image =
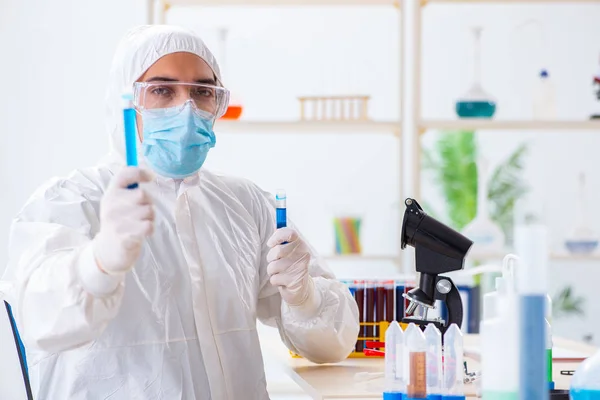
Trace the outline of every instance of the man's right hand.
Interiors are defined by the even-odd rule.
[[[127,187],[136,183],[140,184],[152,180],[152,173],[136,167],[126,167],[114,176],[100,204],[100,230],[93,242],[95,259],[100,270],[111,275],[122,274],[132,269],[140,253],[145,238],[153,233],[154,225],[154,210],[151,199],[144,190],[143,184],[132,190]]]

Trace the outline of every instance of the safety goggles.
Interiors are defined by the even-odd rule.
[[[206,84],[196,83],[172,82],[136,82],[134,85],[134,104],[137,109],[141,111],[147,110],[172,109],[180,106],[183,107],[188,101],[192,101],[197,109],[213,115],[216,119],[221,117],[225,112],[228,106],[229,100],[229,92],[226,88]]]

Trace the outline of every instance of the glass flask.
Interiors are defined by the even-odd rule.
[[[474,72],[473,83],[468,91],[456,101],[456,113],[461,118],[491,118],[494,114],[496,110],[496,102],[494,98],[484,90],[481,84],[481,39],[482,27],[474,27],[472,31],[474,39]]]

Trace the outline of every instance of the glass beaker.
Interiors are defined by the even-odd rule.
[[[456,113],[461,118],[491,118],[494,114],[496,110],[496,102],[494,98],[484,90],[481,84],[481,39],[482,27],[474,27],[472,31],[474,39],[474,76],[472,85],[468,91],[456,101]]]
[[[228,87],[230,91],[230,99],[228,107],[225,114],[220,118],[226,120],[236,120],[240,118],[242,114],[243,108],[239,95],[234,88]],[[221,72],[222,76],[230,77],[230,73],[227,62],[227,48],[228,28],[219,28],[220,54],[220,58]]]

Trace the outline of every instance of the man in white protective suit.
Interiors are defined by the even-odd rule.
[[[118,47],[111,71],[111,80],[107,98],[111,152],[101,165],[76,171],[66,178],[55,179],[36,191],[18,215],[11,228],[9,264],[2,281],[9,286],[6,297],[11,306],[26,349],[31,383],[35,400],[122,399],[248,400],[268,399],[263,362],[256,328],[257,320],[277,328],[287,348],[318,364],[343,360],[354,348],[359,329],[357,305],[348,289],[325,268],[305,240],[293,227],[276,230],[274,198],[247,180],[214,174],[201,167],[210,149],[216,144],[212,124],[226,111],[229,94],[222,86],[218,64],[201,39],[192,32],[175,26],[140,26],[129,32]],[[131,91],[137,117],[139,167],[126,167],[121,95],[126,90]]]

